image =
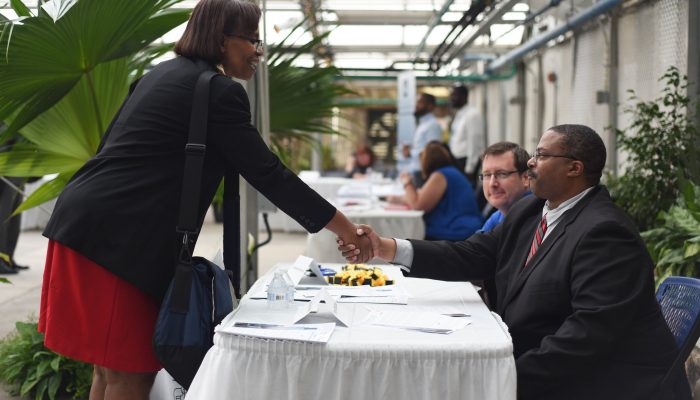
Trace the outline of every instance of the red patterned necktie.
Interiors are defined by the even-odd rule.
[[[543,240],[547,229],[547,225],[546,214],[544,214],[540,222],[537,227],[530,249],[528,256],[524,265],[527,266],[529,262],[533,257],[535,255]]]

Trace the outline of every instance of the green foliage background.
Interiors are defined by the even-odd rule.
[[[666,211],[659,212],[657,219],[657,226],[652,229],[642,232],[641,236],[646,242],[650,253],[656,264],[657,272],[657,284],[661,282],[668,276],[683,276],[700,277],[700,186],[686,180],[679,197],[674,204]]]
[[[630,91],[630,101],[632,105],[625,111],[632,115],[632,123],[628,128],[616,131],[619,148],[628,154],[626,171],[621,177],[608,179],[608,185],[615,202],[628,212],[640,230],[650,229],[655,225],[656,217],[660,211],[669,209],[679,195],[683,178],[694,180],[698,177],[697,157],[698,133],[688,112],[692,101],[686,96],[687,86],[687,77],[681,75],[676,67],[671,67],[661,78],[666,84],[661,97],[650,101],[643,101],[637,98],[634,91]]]
[[[632,117],[632,123],[627,129],[616,131],[619,147],[628,154],[626,170],[621,177],[608,179],[608,185],[616,203],[628,212],[638,227],[656,266],[657,285],[670,275],[700,277],[700,189],[697,184],[700,176],[697,151],[700,141],[700,136],[692,118],[692,112],[697,105],[686,94],[689,81],[674,67],[670,67],[660,79],[666,84],[660,97],[650,101],[642,101],[630,90],[630,105],[626,110]]]
[[[17,333],[0,342],[0,379],[11,385],[11,395],[30,396],[37,400],[47,399],[55,400],[59,395],[66,394],[75,399],[82,399],[87,398],[92,380],[92,366],[87,364],[69,359],[51,351],[44,347],[44,335],[37,331],[37,322],[16,322]]]

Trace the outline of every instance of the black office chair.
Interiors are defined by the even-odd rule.
[[[661,387],[665,388],[671,385],[676,387],[676,394],[679,390],[690,389],[685,379],[681,380],[677,378],[684,367],[685,362],[700,337],[700,279],[672,276],[664,280],[657,291],[656,296],[661,308],[662,313],[675,339],[679,352],[671,367],[662,381]],[[678,386],[685,385],[685,387]]]

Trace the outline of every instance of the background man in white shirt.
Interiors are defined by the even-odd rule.
[[[486,142],[484,128],[484,121],[478,109],[468,103],[469,92],[467,86],[457,86],[453,88],[450,97],[450,101],[453,108],[457,110],[451,125],[451,132],[449,144],[451,150],[460,168],[466,173],[473,185],[475,182],[475,177],[478,172],[479,163],[481,154],[484,151]]]

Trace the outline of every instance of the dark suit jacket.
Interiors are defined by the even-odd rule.
[[[181,56],[159,65],[143,77],[123,105],[98,153],[81,168],[61,193],[44,235],[73,249],[126,280],[160,301],[172,277],[180,239],[176,233],[186,142],[195,83],[201,71],[207,67]],[[241,84],[219,74],[211,80],[206,148],[199,207],[200,226],[222,176],[237,178],[238,173],[282,210],[291,216],[310,232],[316,232],[325,226],[334,215],[336,209],[289,171],[268,148],[251,122],[249,100]]]
[[[523,199],[514,206],[503,223],[490,233],[476,234],[463,242],[438,242],[412,241],[415,253],[410,276],[455,280],[470,280],[494,278],[497,290],[497,311],[508,326],[513,340],[518,378],[518,398],[523,399],[660,399],[670,395],[653,395],[676,354],[675,343],[655,299],[652,261],[632,222],[612,201],[605,187],[596,187],[566,213],[525,269],[523,268],[536,227],[540,219],[544,201],[533,196]]]

